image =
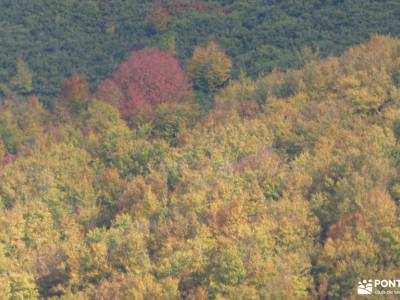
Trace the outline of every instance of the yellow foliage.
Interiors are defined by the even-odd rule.
[[[204,48],[196,48],[191,59],[188,64],[188,69],[189,75],[195,87],[204,92],[213,92],[224,85],[230,79],[232,68],[232,62],[225,54],[216,43],[212,42]]]

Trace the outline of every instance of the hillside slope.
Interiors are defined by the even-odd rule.
[[[109,104],[93,99],[88,107],[62,121],[44,110],[37,98],[27,97],[2,103],[0,110],[0,298],[35,299],[41,297],[117,299],[296,299],[305,298],[354,299],[358,280],[365,278],[399,278],[400,247],[399,201],[400,197],[400,40],[375,36],[367,43],[346,51],[343,56],[310,63],[303,68],[285,73],[275,72],[255,82],[243,76],[218,95],[215,109],[202,117],[191,103],[164,103],[154,107],[152,118],[136,120],[136,127],[129,128],[117,109]]]
[[[318,49],[323,57],[332,54],[338,54],[348,47],[366,40],[373,33],[377,33],[396,36],[400,34],[400,3],[396,0],[375,1],[371,0],[320,0],[304,1],[300,0],[282,1],[269,0],[227,1],[172,0],[168,1],[104,0],[69,1],[59,0],[23,0],[19,1],[1,0],[0,21],[0,82],[6,83],[15,70],[15,64],[18,58],[25,60],[33,71],[34,83],[34,93],[39,94],[47,104],[60,90],[63,79],[78,71],[89,78],[92,89],[103,79],[109,77],[115,69],[133,50],[154,45],[163,48],[173,48],[184,66],[196,46],[202,46],[211,40],[218,42],[234,60],[236,75],[241,68],[254,77],[268,72],[273,68],[285,69],[303,65],[312,53],[303,49],[307,47]]]

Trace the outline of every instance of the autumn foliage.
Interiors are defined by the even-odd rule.
[[[312,62],[303,68],[286,72],[275,72],[254,81],[243,74],[216,95],[214,108],[207,112],[195,110],[192,101],[176,102],[183,91],[164,88],[167,79],[156,73],[158,67],[169,80],[181,78],[185,89],[184,74],[151,59],[152,52],[168,61],[171,56],[149,49],[134,54],[118,71],[114,79],[104,81],[83,112],[62,123],[42,107],[38,98],[20,96],[23,101],[7,100],[0,102],[0,299],[197,299],[201,300],[248,299],[356,299],[358,278],[398,278],[400,267],[400,222],[399,218],[400,188],[400,40],[374,36],[369,43],[350,49],[342,56]],[[119,90],[123,109],[132,110],[135,124],[148,108],[153,119],[132,129],[122,118],[117,103],[110,104]],[[69,79],[62,94],[64,100],[80,100],[82,81]]]
[[[107,79],[102,82],[98,87],[95,93],[95,98],[103,101],[118,107],[121,103],[124,96],[119,86],[112,80],[111,79]]]
[[[87,80],[84,75],[78,73],[73,75],[68,79],[64,81],[63,89],[62,89],[60,97],[63,106],[67,108],[71,111],[75,113],[79,113],[87,104],[89,97],[89,85]]]
[[[159,2],[155,4],[150,13],[147,17],[148,21],[156,28],[158,32],[161,32],[165,30],[169,23],[171,19],[171,17],[161,1],[159,1]]]
[[[215,42],[210,42],[206,48],[197,47],[195,50],[192,58],[189,62],[188,67],[189,75],[195,87],[204,92],[213,92],[225,84],[231,76],[232,68],[232,63],[230,59]]]
[[[118,69],[114,77],[114,81],[121,90],[124,97],[121,108],[123,114],[126,118],[130,118],[136,111],[145,106],[154,106],[162,103],[175,102],[179,102],[190,97],[190,86],[184,73],[175,57],[158,49],[152,48],[148,48],[133,53]]]

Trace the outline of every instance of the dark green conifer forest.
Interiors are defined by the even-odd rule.
[[[0,299],[85,299],[168,300],[359,299],[357,287],[361,280],[397,280],[400,276],[400,2],[396,0],[262,0],[158,0],[150,1],[122,0],[0,0]],[[395,299],[396,295],[376,295],[377,290],[400,292],[400,287],[385,288],[373,286],[371,299]]]
[[[372,33],[396,36],[400,34],[400,2],[396,0],[284,0],[234,0],[96,0],[1,0],[0,21],[0,82],[6,83],[15,71],[17,59],[24,59],[34,73],[34,92],[41,95],[48,105],[53,102],[61,87],[61,81],[76,72],[86,74],[93,90],[103,80],[110,76],[132,51],[152,46],[172,51],[178,56],[182,65],[186,65],[195,47],[204,46],[211,40],[221,45],[232,59],[235,66],[234,74],[236,79],[241,69],[254,78],[267,74],[274,68],[284,69],[301,67],[314,55],[326,56],[339,54],[349,47],[368,40]]]

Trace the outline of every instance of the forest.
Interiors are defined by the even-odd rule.
[[[237,79],[242,70],[255,79],[275,69],[299,68],[315,54],[325,57],[339,54],[353,45],[367,41],[372,33],[400,36],[400,1],[394,0],[188,0],[0,0],[0,83],[6,84],[15,72],[17,59],[26,60],[33,72],[33,93],[40,96],[46,107],[51,107],[65,79],[77,72],[86,74],[92,92],[101,81],[111,76],[132,51],[148,47],[155,47],[174,52],[178,57],[181,64],[185,67],[194,49],[214,41],[221,45],[232,59],[234,65],[233,76]]]
[[[357,299],[357,283],[365,279],[395,279],[400,277],[400,38],[395,38],[400,7],[399,1],[336,0],[322,1],[225,1],[105,1],[0,0],[4,8],[0,10],[0,71],[0,299],[35,299],[170,300]],[[387,295],[374,295],[372,299],[393,299]]]
[[[213,109],[206,113],[197,102],[185,74],[174,57],[157,49],[147,49],[136,52],[91,95],[85,76],[77,74],[65,82],[54,112],[47,111],[36,96],[17,96],[2,101],[0,113],[1,160],[0,179],[0,298],[5,299],[257,299],[352,298],[358,278],[380,277],[389,278],[399,276],[400,252],[400,231],[398,215],[400,156],[400,40],[374,35],[369,42],[346,51],[341,57],[311,62],[301,69],[286,72],[276,71],[256,81],[242,75],[217,92]],[[200,63],[217,55],[224,66],[214,66],[215,74],[223,74],[230,61],[214,43],[207,48],[199,49],[190,64],[192,82],[207,83],[206,88],[218,86],[217,76],[206,77]]]

